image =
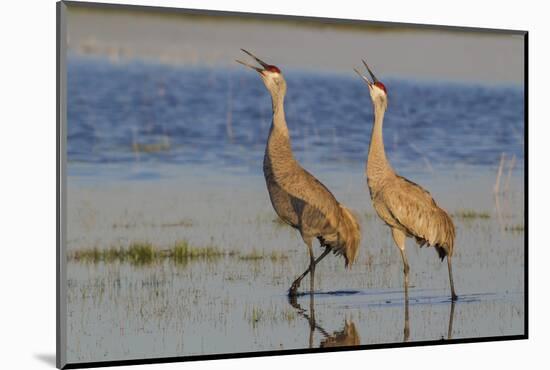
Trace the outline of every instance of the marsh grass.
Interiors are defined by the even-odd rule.
[[[252,313],[250,319],[253,323],[260,321],[264,315],[263,310],[260,308],[255,307],[252,309]]]
[[[224,252],[213,246],[200,247],[196,247],[191,245],[186,241],[181,241],[176,243],[172,249],[168,253],[175,263],[186,263],[191,260],[196,259],[211,260],[223,257],[230,254],[229,252]]]
[[[152,263],[158,256],[160,252],[153,247],[150,243],[145,243],[137,242],[132,244],[127,248],[125,249],[121,247],[113,247],[106,249],[92,248],[79,250],[69,254],[68,259],[70,260],[87,263],[97,263],[101,262],[112,263],[117,261],[120,262],[127,262],[138,265]]]
[[[128,249],[126,253],[128,261],[133,264],[138,265],[143,265],[152,263],[156,258],[159,252],[153,248],[152,244],[148,243],[133,243]]]
[[[134,265],[146,265],[168,259],[172,260],[175,264],[184,265],[191,261],[199,260],[208,261],[215,261],[221,258],[231,257],[246,261],[257,261],[265,259],[269,259],[273,262],[287,260],[288,256],[281,252],[275,251],[268,253],[254,249],[250,252],[244,254],[239,251],[231,250],[223,250],[211,245],[201,247],[191,245],[186,239],[175,243],[171,248],[163,249],[154,246],[150,243],[144,242],[135,242],[131,244],[127,248],[119,247],[113,247],[105,249],[93,248],[76,250],[68,255],[67,259],[70,261],[84,263],[106,263],[125,262]]]
[[[188,219],[184,219],[176,222],[163,223],[159,225],[164,228],[175,227],[185,227],[189,228],[193,226],[195,226],[194,225],[193,221]]]
[[[239,259],[244,260],[252,261],[256,260],[260,260],[264,258],[265,257],[263,253],[260,252],[255,249],[252,250],[252,251],[246,254],[243,254],[239,255]]]
[[[289,257],[285,254],[279,251],[273,251],[270,253],[261,252],[255,249],[250,252],[245,254],[238,254],[239,259],[245,261],[258,261],[266,259],[270,259],[273,262],[277,262],[287,260]]]
[[[269,257],[273,263],[274,262],[279,261],[288,260],[289,257],[285,254],[281,252],[277,251],[273,251],[270,255]]]
[[[152,223],[145,223],[141,224],[135,223],[113,223],[112,226],[113,229],[132,229],[140,227],[155,227],[168,228],[179,227],[190,228],[194,226],[194,222],[189,219],[184,219],[178,221],[162,223],[158,224]]]
[[[460,210],[455,212],[452,216],[456,218],[467,220],[482,219],[489,219],[491,215],[487,212],[478,212],[474,210]]]
[[[260,323],[267,323],[276,324],[283,323],[292,324],[297,318],[296,312],[292,309],[287,308],[280,310],[275,307],[260,307],[255,305],[251,307],[245,307],[244,312],[244,318],[253,328],[257,328]]]
[[[518,225],[511,225],[507,226],[504,228],[506,232],[507,231],[513,233],[523,233],[524,231],[524,225],[520,224],[516,224]]]

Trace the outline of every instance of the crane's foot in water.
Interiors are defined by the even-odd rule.
[[[297,291],[300,285],[300,283],[298,282],[294,282],[291,286],[288,291],[288,297],[296,297],[297,295]]]
[[[297,295],[292,295],[288,294],[288,301],[290,305],[297,309],[301,309],[300,305],[298,303],[298,299]]]

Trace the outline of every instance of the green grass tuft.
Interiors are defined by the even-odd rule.
[[[130,245],[127,252],[126,252],[129,262],[133,264],[140,265],[151,264],[155,259],[157,255],[157,252],[150,243],[142,243],[138,242]]]
[[[185,263],[192,259],[212,259],[222,257],[227,254],[217,248],[212,246],[202,247],[194,247],[190,245],[187,241],[180,241],[175,244],[171,252],[171,256],[176,263]]]

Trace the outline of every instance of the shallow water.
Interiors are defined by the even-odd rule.
[[[69,343],[69,358],[75,361],[110,360],[129,358],[174,356],[318,347],[334,334],[354,324],[354,339],[339,337],[342,345],[480,337],[521,334],[524,329],[522,235],[502,235],[494,229],[464,243],[464,231],[460,234],[454,262],[455,282],[460,298],[453,308],[450,301],[445,264],[439,262],[434,251],[410,246],[408,252],[412,269],[408,327],[406,323],[400,259],[397,249],[382,236],[383,244],[375,245],[371,235],[363,245],[359,261],[351,271],[345,271],[342,260],[329,256],[317,267],[314,306],[308,293],[297,297],[298,308],[288,301],[285,293],[292,280],[307,265],[307,252],[299,242],[284,247],[286,259],[274,260],[267,258],[251,261],[228,257],[213,261],[193,261],[183,265],[167,261],[141,266],[117,263],[109,264],[68,263]],[[311,332],[309,319],[313,313],[317,329]],[[303,281],[303,291],[308,292],[309,281]],[[491,243],[482,242],[488,236],[495,240]],[[488,227],[480,221],[476,227]],[[371,226],[367,231],[375,231],[377,227]]]
[[[351,270],[346,270],[342,259],[329,255],[316,267],[315,330],[310,332],[311,305],[308,293],[297,298],[298,309],[288,302],[286,292],[292,280],[306,268],[308,261],[307,251],[297,232],[274,222],[275,217],[261,181],[224,193],[216,192],[214,184],[223,179],[212,176],[211,185],[184,182],[188,191],[182,192],[180,186],[158,181],[128,187],[111,185],[70,186],[69,251],[92,245],[100,248],[146,240],[159,247],[169,247],[179,240],[188,240],[192,245],[203,246],[213,245],[224,250],[263,256],[257,259],[243,259],[238,256],[227,256],[210,260],[200,258],[179,264],[167,259],[140,266],[126,263],[68,263],[69,357],[72,361],[107,360],[317,347],[321,345],[389,343],[449,338],[449,323],[452,319],[451,339],[521,334],[524,329],[524,267],[523,230],[511,231],[508,227],[522,224],[523,202],[520,181],[513,181],[513,192],[499,217],[492,203],[490,189],[480,180],[452,185],[446,180],[443,190],[435,180],[430,185],[453,216],[457,231],[456,251],[453,259],[455,282],[460,299],[455,305],[452,317],[446,263],[441,263],[431,248],[420,249],[409,240],[407,252],[411,266],[410,284],[409,335],[405,337],[405,307],[403,299],[401,258],[387,228],[373,213],[366,191],[347,191],[347,184],[328,177],[337,197],[359,209],[364,205],[365,212],[359,215],[363,236],[358,260]],[[462,218],[456,213],[464,207],[488,213],[486,217]],[[310,290],[307,277],[302,284],[302,293]],[[347,330],[349,337],[339,332]]]
[[[196,259],[184,264],[165,259],[142,265],[114,262],[83,263],[68,260],[68,361],[76,362],[304,348],[324,346],[389,343],[523,334],[524,326],[523,91],[513,86],[489,87],[430,82],[388,81],[390,108],[384,128],[389,158],[397,171],[429,189],[436,201],[452,215],[457,231],[453,269],[459,301],[454,305],[450,303],[447,268],[430,248],[419,249],[409,239],[407,251],[411,265],[409,309],[403,298],[401,258],[388,231],[372,210],[363,172],[369,138],[371,110],[365,86],[350,76],[308,74],[297,71],[288,71],[289,90],[287,112],[296,157],[342,201],[358,214],[363,236],[358,260],[351,270],[345,270],[343,260],[330,255],[317,266],[315,296],[308,295],[309,280],[305,279],[297,302],[289,302],[285,294],[293,279],[308,266],[307,250],[296,231],[276,223],[260,168],[270,119],[269,99],[256,75],[235,69],[218,70],[177,68],[143,63],[113,64],[98,59],[69,58],[69,127],[67,251],[89,248],[126,247],[137,240],[167,249],[182,239],[197,247],[214,246],[224,251],[263,256],[248,260],[232,254],[213,259]],[[493,189],[500,153],[516,157],[516,165],[509,174],[506,166],[501,185],[507,192],[495,199]]]

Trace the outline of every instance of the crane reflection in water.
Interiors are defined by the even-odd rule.
[[[307,320],[309,327],[309,339],[308,344],[309,348],[315,348],[314,337],[316,331],[320,333],[323,337],[318,345],[320,348],[343,347],[351,347],[361,345],[361,339],[355,323],[350,319],[346,318],[342,328],[331,333],[321,326],[316,320],[315,307],[315,294],[312,292],[302,294],[300,297],[307,295],[309,296],[309,310],[304,309],[298,302],[298,296],[288,296],[288,303],[295,309],[298,315]],[[404,301],[403,310],[404,314],[403,325],[403,342],[408,342],[410,338],[410,328],[409,299]],[[455,308],[455,301],[451,300],[448,323],[447,338],[442,335],[441,340],[451,340],[453,335],[453,323]]]

